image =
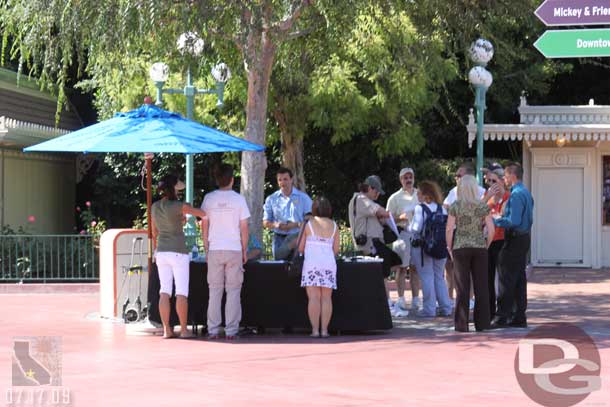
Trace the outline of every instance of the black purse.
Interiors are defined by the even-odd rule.
[[[304,234],[305,227],[308,221],[309,220],[305,220],[302,226],[297,240],[297,244],[292,258],[288,261],[287,266],[287,272],[290,278],[301,278],[304,261],[304,255],[299,252],[299,247]]]
[[[394,242],[398,239],[398,237],[391,228],[387,225],[383,225],[383,239],[385,243],[386,244],[390,244]]]

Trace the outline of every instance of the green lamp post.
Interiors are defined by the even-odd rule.
[[[160,107],[163,103],[163,94],[183,94],[186,98],[186,119],[193,119],[194,99],[197,94],[217,94],[217,106],[223,106],[224,86],[231,76],[231,72],[225,63],[220,63],[213,67],[211,73],[216,82],[215,89],[199,89],[193,86],[190,65],[187,69],[186,84],[183,89],[164,89],[163,87],[169,76],[169,68],[164,62],[156,62],[151,67],[149,71],[150,77],[155,83],[157,89],[156,96],[156,105]],[[177,47],[182,54],[189,54],[193,56],[198,56],[203,52],[204,42],[196,33],[190,32],[181,35],[177,42]],[[192,153],[186,156],[186,194],[185,198],[186,202],[192,204],[194,196],[194,162]],[[185,227],[185,233],[187,237],[187,243],[190,247],[196,243],[196,230],[193,218],[189,216],[188,221]]]
[[[493,81],[492,74],[484,68],[494,55],[494,49],[492,44],[488,41],[484,39],[477,39],[471,46],[469,50],[469,56],[475,65],[470,71],[468,77],[470,82],[475,89],[475,102],[477,125],[477,142],[476,173],[479,184],[483,185],[483,179],[481,171],[484,160],[484,146],[483,141],[484,133],[484,114],[486,107],[485,99],[487,90],[491,85]]]

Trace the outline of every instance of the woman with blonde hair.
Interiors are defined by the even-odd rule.
[[[451,316],[452,309],[444,276],[444,268],[446,260],[445,241],[442,242],[442,256],[432,256],[424,250],[425,241],[428,239],[425,233],[429,233],[437,222],[441,221],[444,229],[447,215],[446,209],[442,205],[442,197],[440,193],[440,189],[436,183],[428,181],[422,181],[418,187],[418,198],[421,203],[415,209],[413,219],[408,230],[415,235],[415,239],[412,243],[412,258],[417,265],[423,293],[423,308],[417,315],[421,317],[436,317],[437,302],[441,316]],[[444,235],[441,228],[440,233]]]
[[[449,214],[446,232],[447,247],[454,262],[454,275],[456,286],[455,331],[468,332],[470,279],[472,278],[475,298],[474,317],[475,330],[479,331],[489,329],[491,320],[490,313],[488,286],[488,254],[487,250],[493,239],[494,233],[494,226],[489,207],[479,197],[477,180],[471,175],[464,175],[458,183],[457,200],[448,209]]]

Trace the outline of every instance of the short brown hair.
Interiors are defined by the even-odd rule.
[[[219,188],[222,188],[228,186],[233,178],[233,167],[228,164],[222,164],[215,168],[214,172],[214,176],[217,184]]]
[[[515,162],[511,162],[506,166],[505,171],[511,173],[509,174],[515,175],[518,180],[522,180],[524,172],[523,168],[520,164]]]
[[[284,167],[280,167],[277,172],[277,175],[282,174],[288,174],[290,178],[293,178],[293,172],[288,168]]]
[[[331,218],[332,214],[332,207],[329,200],[322,196],[315,198],[315,199],[312,205],[312,215],[327,218]]]
[[[442,196],[438,184],[432,181],[423,181],[419,183],[418,188],[419,192],[424,196],[431,197],[432,201],[438,204],[442,204]]]

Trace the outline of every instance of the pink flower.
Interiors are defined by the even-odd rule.
[[[76,209],[77,212],[80,212],[81,210],[80,206],[77,206]]]
[[[91,227],[95,227],[97,224],[97,222],[96,221],[92,221],[91,223]]]
[[[91,207],[91,202],[90,201],[86,201],[85,204],[88,208]]]
[[[81,230],[80,233],[81,235],[85,235],[86,233],[86,231],[85,230]]]
[[[37,220],[36,219],[34,215],[30,215],[29,217],[28,215],[28,222],[33,223]]]

